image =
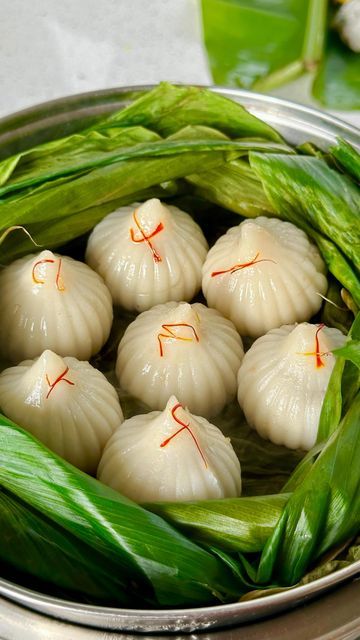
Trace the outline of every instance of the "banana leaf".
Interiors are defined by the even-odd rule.
[[[335,241],[344,254],[356,265],[360,266],[360,225],[358,224],[360,207],[360,190],[346,177],[333,170],[322,160],[318,158],[302,156],[289,156],[261,154],[250,154],[251,165],[262,182],[266,193],[277,211],[286,213],[291,209],[295,211],[299,217],[304,217],[312,226],[326,237]]]
[[[226,86],[243,87],[266,92],[294,80],[302,74],[310,74],[313,96],[325,107],[337,109],[355,109],[360,107],[360,56],[349,49],[331,27],[335,9],[328,0],[246,0],[202,0],[202,11],[204,38],[211,70],[215,83]]]
[[[360,468],[358,463],[360,452],[360,432],[359,428],[360,404],[359,392],[338,429],[331,437],[300,486],[296,489],[289,499],[276,527],[263,552],[259,567],[257,579],[259,583],[267,583],[275,574],[281,584],[288,585],[296,583],[308,569],[311,563],[333,546],[352,538],[358,532],[360,525]]]
[[[112,564],[113,570],[120,579],[120,585],[125,584],[129,595],[136,597],[135,603],[145,602],[166,606],[206,604],[235,597],[241,590],[241,585],[233,579],[226,567],[216,558],[183,536],[156,515],[152,514],[89,476],[79,471],[48,450],[32,436],[1,415],[0,432],[0,487],[13,496],[91,548],[89,555],[95,552],[95,560],[100,553]],[[34,541],[25,537],[24,543],[30,553]],[[55,546],[53,562],[58,563],[57,551]]]
[[[169,182],[162,185],[157,185],[141,191],[132,193],[124,197],[109,201],[104,204],[86,209],[58,219],[52,219],[26,225],[26,230],[30,237],[24,234],[16,234],[8,235],[1,253],[2,264],[8,263],[28,253],[34,252],[38,247],[49,248],[56,248],[62,246],[75,239],[81,237],[88,232],[109,213],[122,206],[156,197],[160,199],[164,199],[180,191],[175,183]]]
[[[53,169],[52,180],[40,173],[30,178],[27,186],[32,183],[30,192],[26,190],[25,182],[12,184],[8,188],[19,187],[19,192],[0,204],[0,231],[15,225],[25,225],[37,244],[53,248],[87,232],[108,213],[120,206],[147,197],[173,195],[176,188],[174,181],[198,170],[200,165],[202,170],[209,169],[237,155],[242,155],[252,149],[275,151],[280,149],[286,151],[288,147],[271,142],[247,139],[232,141],[216,130],[201,126],[192,126],[181,130],[168,139],[129,147],[123,153],[123,160],[119,160],[119,153],[113,165],[111,152],[108,165],[85,172],[85,164],[76,167],[80,174],[55,176],[57,169]],[[24,236],[20,245],[15,245],[15,238],[7,240],[3,247],[2,265],[32,249]],[[75,169],[70,153],[68,172]],[[67,159],[65,155],[59,163],[60,168]],[[39,169],[35,156],[35,173]],[[56,164],[56,156],[50,161]],[[96,159],[92,157],[91,163],[95,163]],[[16,170],[12,177],[16,180]]]
[[[132,605],[133,594],[119,572],[114,572],[113,563],[103,554],[98,552],[32,508],[13,494],[0,488],[0,512],[1,534],[0,557],[3,562],[19,571],[25,584],[29,584],[29,577],[40,579],[48,586],[52,584],[52,589],[63,591],[75,598],[91,601]]]
[[[168,136],[189,125],[202,125],[215,128],[232,138],[247,137],[256,137],[281,142],[281,136],[271,127],[251,114],[239,104],[204,88],[175,86],[163,81],[151,91],[147,93],[125,109],[118,112],[109,117],[102,125],[97,124],[96,128],[101,131],[101,127],[118,126],[122,127],[139,126],[148,128],[163,136]]]
[[[343,139],[339,138],[336,146],[330,147],[329,151],[338,163],[349,175],[354,177],[359,183],[360,179],[360,155],[358,151],[347,142]]]
[[[173,155],[191,151],[195,153],[207,151],[234,151],[240,155],[252,150],[266,151],[271,150],[285,151],[290,149],[285,145],[254,139],[231,140],[213,128],[198,125],[185,127],[165,140],[156,134],[141,127],[132,127],[125,129],[111,129],[101,133],[93,131],[75,135],[52,143],[47,143],[31,150],[19,154],[14,158],[0,163],[0,181],[3,174],[0,198],[4,198],[6,194],[36,186],[45,182],[68,176],[85,173],[96,168],[135,158],[165,156]],[[13,170],[11,175],[7,166],[12,159]]]
[[[61,175],[67,175],[76,171],[76,167],[87,163],[95,156],[101,158],[112,152],[135,145],[143,143],[156,142],[162,139],[157,134],[141,127],[133,127],[120,131],[110,128],[101,132],[91,131],[75,134],[39,145],[10,157],[0,163],[0,196],[14,189],[20,189],[24,186],[40,183]]]
[[[260,179],[258,178],[253,170],[245,160],[240,159],[230,161],[224,165],[224,164],[204,172],[190,175],[186,177],[187,182],[194,187],[194,193],[222,207],[230,209],[246,217],[255,217],[259,215],[274,215],[274,209],[265,193]]]
[[[326,47],[316,76],[313,85],[313,95],[322,105],[328,108],[343,110],[360,108],[360,58],[359,54],[349,49],[341,40],[337,32],[331,31],[328,35]]]
[[[248,552],[252,553],[261,551],[274,528],[289,497],[289,494],[282,494],[239,498],[235,499],[210,500],[201,502],[173,503],[156,503],[143,505],[149,510],[159,515],[171,524],[182,531],[197,542],[215,546],[219,549],[234,552]]]
[[[352,295],[356,303],[360,306],[360,281],[359,276],[360,262],[360,227],[358,223],[360,207],[360,191],[348,177],[330,169],[324,161],[318,158],[302,156],[290,156],[250,153],[250,163],[257,175],[261,179],[267,196],[280,216],[293,222],[302,228],[316,241],[329,269],[337,279]]]
[[[205,43],[209,56],[210,65],[215,83],[230,86],[262,89],[261,81],[276,73],[287,78],[290,72],[291,77],[302,71],[301,58],[306,27],[306,21],[310,3],[309,0],[284,0],[280,3],[276,0],[202,0],[202,11]]]

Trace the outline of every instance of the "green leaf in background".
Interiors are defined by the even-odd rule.
[[[335,10],[330,0],[202,0],[202,10],[204,39],[215,84],[236,87],[243,87],[266,92],[278,86],[294,80],[303,73],[309,73],[314,78],[312,92],[314,97],[324,106],[335,109],[356,109],[360,107],[360,56],[343,44],[339,36],[331,27]]]
[[[240,585],[235,582],[226,568],[219,560],[184,537],[162,520],[89,476],[76,469],[44,447],[40,442],[5,418],[1,416],[0,433],[0,486],[29,506],[112,562],[114,571],[121,575],[121,582],[127,584],[129,594],[136,595],[136,604],[146,601],[163,605],[202,605],[236,596]]]
[[[360,55],[350,50],[340,39],[337,33],[331,32],[328,37],[328,41],[321,64],[313,85],[313,93],[315,98],[324,106],[328,108],[343,110],[360,108]]]
[[[208,51],[211,69],[215,83],[220,85],[253,88],[269,75],[281,71],[286,75],[290,71],[291,75],[301,72],[300,60],[302,51],[309,0],[228,0],[202,0],[202,9],[205,45]]]

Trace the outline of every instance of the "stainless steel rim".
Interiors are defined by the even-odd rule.
[[[93,627],[140,632],[166,631],[171,632],[191,632],[195,630],[211,629],[221,626],[235,625],[278,613],[303,603],[335,586],[360,574],[360,560],[351,565],[307,584],[254,600],[216,606],[185,609],[165,609],[153,610],[112,608],[79,604],[44,595],[19,586],[0,578],[0,594],[22,605],[60,619]]]

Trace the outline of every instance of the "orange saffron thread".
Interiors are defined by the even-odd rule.
[[[75,386],[75,383],[65,378],[65,376],[68,372],[70,367],[66,367],[66,368],[56,379],[53,383],[51,383],[47,374],[46,375],[46,380],[50,388],[46,396],[46,399],[48,399],[51,393],[57,384],[62,381],[72,386]]]
[[[194,338],[199,343],[199,337],[194,327],[187,323],[174,323],[172,324],[165,324],[161,325],[163,329],[167,333],[159,333],[157,337],[159,344],[160,356],[163,357],[164,353],[163,348],[162,339],[179,340],[184,341],[188,341],[192,342]],[[172,331],[171,327],[177,328],[180,327],[185,327],[190,329],[193,333],[193,337],[187,337],[178,335]]]
[[[315,336],[315,351],[313,352],[307,352],[302,354],[302,355],[309,356],[315,356],[316,358],[316,368],[321,368],[325,366],[325,362],[322,360],[322,356],[323,357],[330,354],[330,352],[320,352],[319,334],[321,330],[326,326],[323,323],[319,325],[318,326]]]
[[[173,407],[171,413],[173,418],[177,423],[181,425],[181,428],[176,431],[173,435],[163,441],[160,445],[161,448],[167,446],[169,442],[184,430],[188,431],[193,440],[202,459],[204,463],[206,468],[208,467],[206,459],[196,438],[190,427],[190,423],[184,423],[176,416],[176,412],[179,408],[183,408],[180,402]]]
[[[147,235],[146,234],[138,220],[136,215],[136,211],[134,211],[133,216],[136,225],[141,235],[141,238],[136,238],[135,235],[136,231],[133,230],[133,228],[130,228],[130,234],[132,242],[138,243],[145,242],[148,246],[153,254],[153,258],[155,262],[161,262],[162,260],[161,256],[157,253],[150,240],[152,238],[163,230],[164,226],[162,222],[159,223],[156,228],[151,234]]]
[[[46,263],[55,264],[56,261],[53,259],[44,259],[36,262],[32,269],[32,279],[35,284],[44,284],[46,280],[40,280],[36,275],[36,270],[39,265]],[[61,274],[62,259],[59,259],[59,262],[56,277],[56,286],[59,291],[64,291],[65,287],[62,279]]]
[[[234,273],[237,271],[261,262],[271,262],[275,264],[277,263],[274,260],[270,259],[259,259],[258,261],[258,256],[260,255],[259,251],[252,260],[246,263],[244,263],[236,264],[228,269],[219,271],[215,271],[211,273],[211,277],[216,277],[214,276],[222,275],[228,273]]]
[[[57,272],[56,277],[56,286],[59,291],[63,291],[66,289],[65,288],[60,271],[61,272],[62,263],[62,259],[60,258]]]
[[[36,271],[37,267],[41,264],[48,263],[53,263],[56,261],[52,259],[42,259],[44,260],[40,260],[35,263],[32,270],[32,279],[34,283],[39,284],[44,284],[45,281],[43,280],[38,279],[36,276]]]

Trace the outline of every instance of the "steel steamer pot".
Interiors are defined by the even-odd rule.
[[[306,639],[318,638],[354,640],[360,636],[360,580],[360,560],[350,566],[305,585],[247,602],[191,609],[150,610],[96,607],[58,599],[20,586],[0,578],[0,639],[25,640],[69,638],[82,640],[108,639],[120,636],[115,632],[139,633],[179,634],[200,631],[210,631],[210,639],[236,637],[254,640],[261,638]],[[100,117],[124,107],[150,86],[136,86],[99,91],[63,98],[31,108],[0,120],[0,159],[39,143],[72,133],[92,124]],[[341,136],[360,149],[360,131],[353,127],[325,113],[287,101],[250,92],[216,87],[214,91],[241,103],[252,113],[274,127],[289,142],[296,145],[310,140],[324,150],[334,142],[337,136]],[[218,627],[238,626],[231,631],[213,632]],[[277,615],[270,620],[261,619]]]

